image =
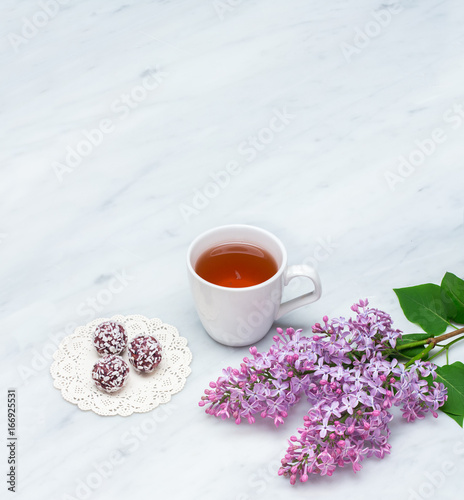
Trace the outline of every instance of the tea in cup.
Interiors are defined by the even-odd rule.
[[[247,225],[228,225],[212,229],[198,236],[190,245],[187,256],[187,264],[189,280],[196,308],[204,328],[213,339],[227,346],[246,346],[261,340],[269,331],[274,321],[290,311],[318,300],[321,294],[321,284],[317,271],[308,265],[297,265],[287,266],[287,253],[281,241],[271,233],[263,229]],[[283,288],[296,276],[307,277],[314,283],[314,290],[282,303]]]

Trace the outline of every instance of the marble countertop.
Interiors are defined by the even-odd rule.
[[[450,498],[463,488],[464,432],[445,415],[408,424],[395,418],[392,428],[392,453],[383,460],[367,459],[358,475],[347,469],[293,487],[277,474],[280,458],[307,409],[302,401],[277,430],[270,420],[240,426],[208,416],[197,404],[206,386],[228,365],[237,366],[248,349],[225,347],[210,339],[201,326],[189,292],[185,266],[186,249],[193,238],[210,227],[232,223],[256,224],[273,232],[286,244],[290,262],[316,265],[324,287],[320,301],[282,317],[275,325],[309,328],[323,317],[348,316],[350,304],[367,297],[372,305],[390,312],[397,327],[411,333],[417,330],[404,317],[392,289],[427,282],[439,283],[446,270],[464,277],[463,125],[464,121],[464,6],[457,0],[344,1],[133,0],[8,2],[2,3],[2,107],[0,273],[2,410],[7,388],[16,388],[18,400],[18,473],[16,498],[42,500],[153,498],[250,500],[289,498],[397,499]],[[194,355],[185,389],[151,413],[120,417],[101,417],[64,401],[48,373],[57,344],[78,325],[115,314],[143,314],[176,326]],[[294,284],[287,295],[299,294],[308,285],[304,281]],[[1,411],[0,432],[6,438],[6,410]],[[273,343],[270,333],[256,347],[265,350]],[[451,353],[452,360],[464,359],[463,345]],[[5,447],[0,462],[7,469]]]

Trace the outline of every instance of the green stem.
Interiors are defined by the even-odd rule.
[[[399,346],[395,347],[394,351],[400,351],[414,347],[418,347],[422,346],[427,343],[428,339],[427,340],[417,341],[409,343]]]
[[[435,346],[435,345],[432,341],[430,344],[417,355],[409,360],[405,365],[406,368],[413,364],[416,360],[418,360],[422,359],[422,357],[428,354],[428,352],[432,350]]]
[[[464,328],[460,328],[437,337],[431,337],[425,340],[413,342],[396,347],[396,351],[400,351],[414,347],[422,346],[426,344],[431,344],[435,345],[440,342],[461,334],[464,333]]]
[[[433,359],[439,355],[444,351],[446,350],[447,358],[447,365],[448,363],[448,354],[450,346],[457,342],[464,339],[464,336],[453,340],[453,341],[446,345],[436,353],[432,356],[429,359],[429,361]]]

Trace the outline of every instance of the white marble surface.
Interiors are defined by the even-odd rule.
[[[392,454],[383,460],[369,459],[357,475],[347,469],[293,488],[275,473],[287,439],[302,420],[305,402],[295,408],[285,425],[276,430],[270,421],[238,426],[209,417],[196,405],[205,387],[226,365],[237,365],[247,350],[219,346],[204,333],[194,310],[187,283],[184,260],[188,243],[201,231],[225,223],[250,223],[274,231],[287,245],[290,263],[317,263],[325,292],[319,302],[283,317],[279,325],[309,327],[323,316],[348,315],[350,304],[364,296],[393,315],[397,326],[411,333],[416,328],[405,320],[391,288],[439,281],[446,270],[464,276],[463,125],[464,90],[464,7],[459,0],[344,1],[136,0],[45,2],[6,0],[2,2],[1,157],[0,281],[2,406],[0,434],[6,438],[6,387],[17,387],[19,402],[19,445],[18,492],[11,498],[41,500],[155,498],[244,500],[290,498],[390,499],[449,498],[463,490],[464,432],[446,416],[410,424],[395,420],[392,426]],[[53,386],[48,367],[57,342],[77,324],[119,313],[159,317],[187,336],[194,358],[186,388],[168,404],[149,414],[104,419],[65,402]],[[219,189],[210,182],[226,167],[232,172]],[[93,132],[95,145],[85,147],[85,134],[99,127],[105,132]],[[417,164],[398,173],[401,155]],[[271,334],[257,345],[264,350],[271,344]],[[0,455],[1,469],[6,470],[6,447]],[[453,359],[464,359],[463,346],[454,352]],[[305,289],[303,283],[292,286],[291,295]],[[429,149],[426,155],[417,152],[421,141]],[[2,478],[1,495],[6,498],[6,480]]]

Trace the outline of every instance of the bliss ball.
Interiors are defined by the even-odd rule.
[[[128,358],[135,370],[141,373],[150,373],[156,368],[161,361],[162,357],[161,355],[162,349],[160,344],[154,336],[138,336],[131,341],[128,348]]]
[[[97,387],[101,390],[108,393],[113,393],[119,391],[126,384],[129,373],[129,366],[121,357],[114,355],[106,355],[94,364],[92,372],[92,377]]]
[[[94,333],[94,338],[93,342],[98,354],[102,355],[111,354],[121,354],[127,344],[127,335],[123,326],[117,322],[111,321],[107,321],[98,325]]]

